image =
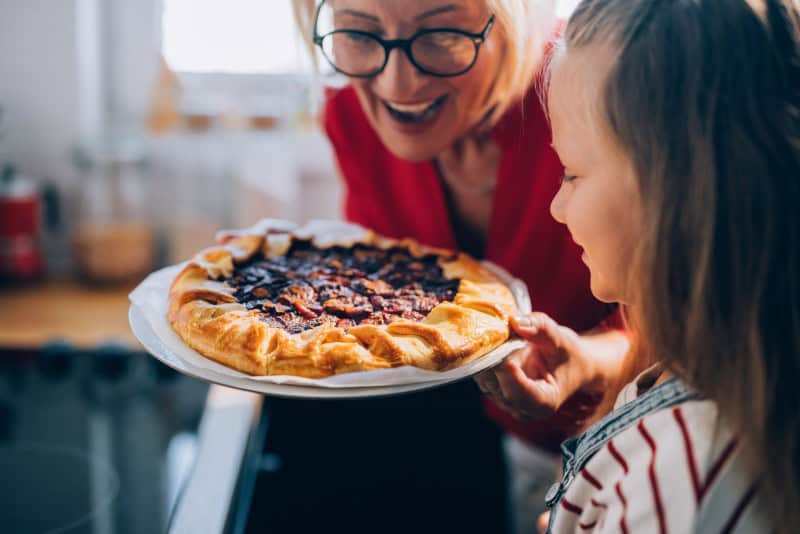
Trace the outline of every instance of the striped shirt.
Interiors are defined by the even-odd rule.
[[[643,534],[714,533],[737,534],[770,532],[765,505],[757,490],[757,478],[746,465],[740,441],[720,420],[715,402],[706,400],[690,400],[673,407],[649,413],[609,441],[587,463],[570,484],[559,504],[552,533],[624,533]],[[636,382],[623,389],[617,404],[636,396]]]

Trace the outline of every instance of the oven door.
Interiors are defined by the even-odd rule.
[[[266,433],[267,417],[261,417],[262,396],[255,394],[214,385],[210,388],[199,429],[197,455],[195,465],[176,506],[168,528],[170,534],[194,534],[198,532],[209,534],[233,533],[238,534],[244,532],[255,480],[259,469],[260,455]]]

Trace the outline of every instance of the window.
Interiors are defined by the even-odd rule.
[[[161,7],[161,51],[169,69],[179,76],[181,89],[179,100],[175,105],[181,116],[202,116],[206,122],[223,114],[248,118],[266,117],[260,124],[291,123],[299,117],[305,117],[318,102],[319,85],[311,83],[312,63],[306,44],[296,24],[291,0],[150,0]],[[343,83],[347,80],[335,74],[325,61],[321,59],[319,66],[326,84],[335,85]],[[567,17],[578,0],[557,0],[558,17]]]
[[[310,60],[294,20],[291,0],[163,0],[163,54],[172,70],[177,72],[198,73],[263,74],[299,74],[309,72]],[[562,18],[568,17],[578,0],[558,0],[558,16]]]
[[[162,21],[163,37],[163,54],[171,69],[177,72],[247,74],[297,74],[310,71],[310,61],[293,17],[291,0],[164,0],[164,9]]]

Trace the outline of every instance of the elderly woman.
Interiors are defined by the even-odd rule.
[[[510,475],[511,522],[515,532],[533,532],[546,490],[556,475],[555,453],[562,439],[577,431],[611,388],[628,346],[627,338],[613,327],[615,311],[591,297],[588,272],[566,230],[549,216],[549,207],[564,171],[552,149],[550,131],[536,92],[537,76],[555,26],[552,2],[529,0],[326,0],[316,6],[313,0],[299,0],[297,7],[304,29],[333,68],[348,78],[347,86],[327,93],[323,119],[346,185],[345,217],[387,236],[414,238],[429,245],[462,250],[500,265],[527,283],[537,313],[512,322],[515,332],[529,341],[528,346],[476,380],[490,400],[485,403],[489,415],[508,433],[503,443]],[[446,462],[450,445],[441,445],[439,461]],[[450,390],[450,396],[472,394],[463,387]],[[408,416],[409,426],[423,414]]]

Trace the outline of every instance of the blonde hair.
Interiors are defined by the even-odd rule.
[[[547,44],[552,37],[555,27],[555,0],[484,0],[489,11],[495,15],[495,25],[493,31],[499,35],[504,49],[503,57],[498,73],[487,102],[494,107],[493,118],[497,119],[511,106],[523,98],[530,89],[540,69]],[[314,50],[313,35],[313,26],[318,0],[293,0],[295,16],[315,64],[317,56]]]
[[[564,33],[567,50],[609,45],[615,50],[615,61],[606,77],[602,99],[605,123],[633,160],[645,216],[644,232],[632,270],[633,299],[629,310],[643,349],[717,403],[722,417],[742,434],[770,506],[776,532],[791,532],[800,522],[800,360],[800,127],[800,17],[796,0],[695,0],[684,2],[654,2],[650,0],[584,0],[575,11]]]

